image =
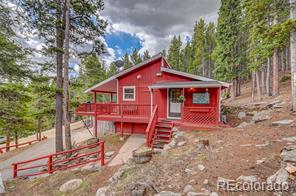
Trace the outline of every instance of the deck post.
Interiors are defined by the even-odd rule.
[[[52,156],[47,157],[49,158],[48,163],[48,173],[51,174],[53,173],[53,161]]]
[[[94,120],[94,133],[96,139],[98,137],[97,124],[97,120],[96,115],[95,113]]]
[[[101,144],[100,146],[100,150],[99,154],[100,152],[100,159],[101,157],[100,162],[102,167],[105,163],[104,162],[104,142],[101,142],[103,143],[99,143]]]
[[[13,178],[16,178],[17,176],[17,164],[13,164]]]

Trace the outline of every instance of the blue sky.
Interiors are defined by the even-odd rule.
[[[135,35],[133,35],[129,33],[117,31],[115,32],[107,33],[105,36],[105,40],[108,46],[109,47],[113,49],[115,53],[115,57],[118,58],[122,57],[126,52],[130,54],[134,48],[137,48],[139,51],[142,47],[142,44],[140,39]]]

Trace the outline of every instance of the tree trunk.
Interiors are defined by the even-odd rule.
[[[231,86],[231,99],[234,100],[236,96],[236,80],[234,79]]]
[[[257,89],[257,93],[259,101],[263,100],[262,99],[261,89],[260,84],[260,79],[259,72],[258,69],[255,73],[256,77],[256,83]]]
[[[295,113],[296,109],[296,29],[294,28],[292,28],[290,42],[290,47],[291,54],[290,52],[291,66],[291,77],[292,95],[292,108]],[[295,6],[296,0],[290,0],[291,6],[290,16],[292,20],[295,20],[296,18],[296,8]]]
[[[40,141],[41,139],[41,119],[42,118],[38,117],[37,122],[37,140]]]
[[[17,149],[18,147],[18,133],[16,129],[14,133],[15,137],[14,140],[15,138],[15,144]]]
[[[252,99],[253,103],[255,100],[255,85],[256,83],[255,74],[256,73],[252,72],[252,78],[251,76],[252,84],[251,89]]]
[[[57,88],[56,97],[56,110],[55,129],[55,134],[56,152],[64,151],[63,150],[63,91],[62,93],[63,85],[63,51],[62,53],[63,47],[63,38],[62,19],[62,15],[61,0],[56,0],[57,7],[56,20],[56,73],[56,84]]]
[[[7,153],[10,149],[10,146],[9,148],[10,144],[10,131],[11,133],[10,127],[10,123],[9,126],[6,130],[6,151]]]
[[[276,47],[276,49],[274,49],[273,56],[273,80],[272,95],[275,96],[279,95],[279,51]]]
[[[266,69],[264,68],[261,72],[261,90],[263,95],[266,94],[266,87],[265,84],[266,86],[265,81],[266,73]]]
[[[71,131],[70,124],[71,122],[69,108],[70,101],[69,100],[69,33],[70,35],[69,26],[69,14],[70,0],[66,0],[65,9],[65,13],[64,11],[65,17],[65,31],[64,50],[64,81],[63,86],[64,84],[64,100],[63,104],[64,120],[65,142],[66,151],[72,149],[71,136]]]
[[[271,96],[270,88],[270,84],[271,80],[270,82],[271,74],[271,59],[269,56],[267,64],[266,77],[266,92],[267,96]]]

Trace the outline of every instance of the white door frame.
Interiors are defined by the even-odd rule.
[[[181,111],[182,113],[181,108],[181,102],[180,105],[180,117],[173,117],[169,116],[170,112],[169,109],[170,111],[170,107],[169,103],[170,105],[169,101],[170,103],[169,90],[171,89],[175,89],[175,88],[167,88],[167,118],[169,119],[173,119],[180,120],[181,118]],[[180,89],[181,91],[183,90],[181,89]],[[176,88],[176,90],[177,89],[179,88]]]

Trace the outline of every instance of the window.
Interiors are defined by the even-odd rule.
[[[135,99],[135,86],[125,86],[127,87],[123,87],[123,100],[126,101],[134,101]]]
[[[210,94],[207,92],[203,93],[193,93],[192,102],[194,104],[209,104],[210,102]]]

